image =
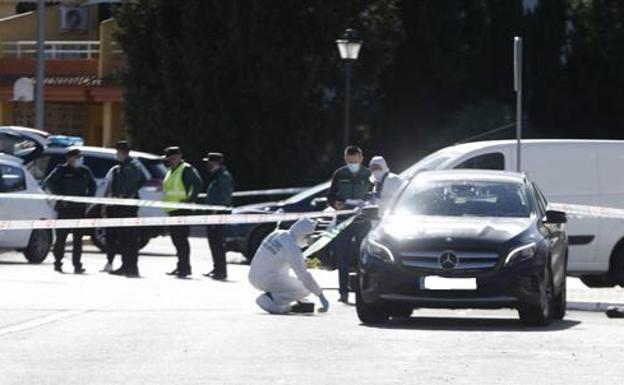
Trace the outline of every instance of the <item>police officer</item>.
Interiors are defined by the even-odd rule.
[[[136,159],[131,158],[130,154],[131,146],[127,141],[118,141],[115,146],[117,153],[117,159],[119,163],[110,170],[110,186],[108,190],[108,195],[115,198],[134,199],[139,199],[139,189],[144,185],[147,180],[145,173]],[[116,243],[122,258],[122,263],[121,267],[110,272],[110,274],[119,275],[124,275],[130,277],[139,277],[138,262],[138,243],[139,229],[134,227],[126,227],[108,231],[107,235],[112,232],[110,243],[107,238],[107,247],[114,247]],[[113,218],[130,218],[137,217],[138,213],[138,207],[134,206],[111,206],[107,208],[107,216]],[[114,253],[112,250],[107,250],[107,254]]]
[[[209,180],[207,190],[206,204],[218,206],[230,206],[232,202],[233,183],[233,179],[231,175],[224,165],[224,156],[220,153],[207,153],[207,157],[203,159],[209,174]],[[203,275],[217,280],[223,280],[227,279],[227,270],[224,240],[224,227],[221,225],[207,225],[207,236],[213,260],[213,271]]]
[[[90,169],[83,165],[83,158],[78,148],[71,148],[66,152],[67,162],[57,166],[48,177],[44,180],[44,186],[50,190],[53,194],[58,195],[81,196],[85,197],[94,196],[96,191],[96,182]],[[81,229],[56,229],[56,240],[53,249],[55,259],[54,266],[54,270],[62,273],[62,261],[64,254],[67,236],[71,231],[73,239],[72,260],[74,268],[74,273],[79,274],[86,272],[81,262],[82,246],[82,238],[85,232]],[[79,203],[59,201],[56,206],[59,219],[79,219],[85,217],[85,204]]]
[[[344,152],[345,165],[337,170],[333,175],[327,197],[329,205],[338,210],[353,208],[364,204],[372,187],[371,178],[371,172],[362,164],[364,157],[361,149],[356,146],[348,146]],[[366,222],[355,222],[340,233],[334,241],[334,248],[337,258],[339,281],[340,302],[348,303],[349,265],[351,256],[359,251],[359,246],[370,228],[370,224]]]
[[[181,149],[175,145],[164,149],[165,159],[169,167],[163,182],[164,201],[174,203],[195,203],[197,199],[202,183],[197,171],[189,164],[183,160]],[[190,260],[190,245],[188,239],[191,227],[183,225],[170,226],[169,230],[172,241],[177,251],[178,261],[176,269],[166,274],[176,276],[179,278],[184,278],[192,274]],[[187,210],[171,209],[167,209],[170,216],[182,216],[190,214]]]

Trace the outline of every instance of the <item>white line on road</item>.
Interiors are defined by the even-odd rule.
[[[67,310],[65,311],[60,311],[55,313],[31,320],[17,324],[2,328],[0,328],[0,337],[5,335],[14,333],[38,327],[65,319],[73,317],[89,312],[89,310]]]

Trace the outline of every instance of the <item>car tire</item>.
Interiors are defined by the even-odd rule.
[[[609,280],[613,285],[611,286],[619,285],[624,288],[624,247],[620,247],[612,257],[609,275]]]
[[[48,254],[52,244],[52,234],[50,230],[37,229],[32,231],[27,247],[24,250],[24,255],[26,259],[29,263],[35,264],[39,264],[43,262],[46,258]]]
[[[552,309],[554,293],[553,292],[553,280],[550,266],[550,263],[547,263],[543,278],[539,285],[539,301],[537,304],[529,303],[520,303],[518,309],[519,317],[522,323],[528,326],[546,326],[550,324],[553,314],[553,309]]]
[[[106,228],[94,228],[91,236],[91,240],[94,245],[102,252],[106,252]],[[138,238],[138,250],[140,250],[147,246],[151,239],[151,237],[144,235],[140,235]]]
[[[244,255],[248,263],[251,263],[256,252],[263,240],[274,230],[274,226],[267,225],[263,225],[257,227],[252,233],[249,239],[248,245]]]
[[[412,315],[413,311],[413,307],[409,305],[403,304],[393,304],[389,306],[388,311],[390,317],[395,318],[408,318]]]
[[[614,287],[615,283],[611,277],[607,275],[586,275],[580,277],[581,281],[589,288],[603,288]]]
[[[386,307],[381,304],[366,304],[362,299],[359,289],[356,292],[356,312],[359,319],[364,325],[381,325],[387,322],[390,316],[390,315]]]
[[[566,279],[564,279],[562,284],[560,290],[559,294],[553,297],[552,312],[552,318],[555,320],[563,320],[565,316],[567,304],[567,288]]]

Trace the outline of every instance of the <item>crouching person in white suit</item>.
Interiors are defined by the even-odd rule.
[[[261,244],[252,261],[249,273],[249,281],[256,289],[266,292],[255,299],[258,306],[269,313],[276,314],[287,314],[291,312],[314,312],[314,303],[299,302],[311,294],[318,296],[322,304],[321,312],[327,311],[329,304],[313,276],[307,270],[303,255],[299,246],[304,246],[305,237],[314,231],[317,222],[307,218],[303,218],[293,224],[289,230],[276,230],[267,236]],[[291,268],[295,276],[290,275]]]

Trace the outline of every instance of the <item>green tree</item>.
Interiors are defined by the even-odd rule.
[[[341,152],[343,94],[341,65],[334,41],[347,26],[357,28],[366,42],[356,71],[357,91],[354,98],[354,120],[360,134],[355,141],[361,141],[370,129],[370,119],[382,95],[379,88],[379,78],[393,57],[394,46],[401,36],[401,25],[396,13],[396,0],[361,0],[348,3],[329,0],[304,0],[293,2],[270,0],[241,1],[191,0],[185,1],[139,0],[122,5],[117,16],[120,27],[118,39],[127,56],[128,66],[123,78],[126,91],[126,110],[129,129],[134,142],[143,149],[156,152],[169,144],[180,144],[191,160],[198,160],[208,149],[225,152],[240,187],[259,187],[308,183],[328,176]]]

